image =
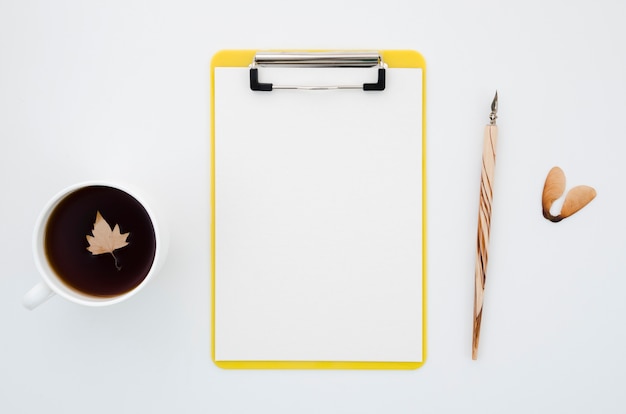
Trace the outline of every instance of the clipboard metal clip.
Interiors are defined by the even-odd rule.
[[[368,91],[384,91],[386,81],[386,67],[379,52],[309,52],[305,53],[283,52],[257,52],[250,66],[250,89],[254,91],[270,91],[277,89],[320,90],[353,89]],[[259,83],[258,70],[260,66],[302,67],[315,68],[337,67],[347,68],[361,67],[365,68],[378,67],[378,78],[376,83],[364,83],[360,85],[341,85],[319,86],[289,85],[276,85],[272,83]]]

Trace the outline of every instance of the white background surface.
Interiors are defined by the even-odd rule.
[[[626,4],[619,1],[434,2],[420,1],[214,2],[162,1],[56,2],[3,0],[0,4],[0,174],[2,188],[0,258],[0,411],[5,413],[62,412],[316,413],[443,412],[486,413],[623,412],[626,406],[626,334],[624,330],[626,278],[626,224],[623,213],[626,94]],[[210,361],[209,215],[209,61],[222,48],[406,48],[419,50],[427,59],[427,102],[429,197],[428,356],[424,368],[409,372],[337,371],[223,371]],[[46,200],[66,185],[86,179],[130,180],[156,195],[170,211],[172,242],[168,263],[150,286],[128,302],[105,309],[88,309],[55,298],[31,313],[20,306],[20,298],[38,279],[30,250],[32,226]],[[500,128],[490,263],[479,361],[470,360],[474,251],[482,134],[495,88],[500,91]],[[544,177],[554,164],[563,167],[570,186],[584,183],[596,187],[598,198],[574,217],[555,225],[540,216],[540,196]]]

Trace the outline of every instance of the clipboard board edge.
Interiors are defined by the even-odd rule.
[[[210,192],[211,212],[211,226],[210,231],[211,247],[211,358],[216,366],[223,369],[343,369],[366,370],[412,370],[422,367],[427,359],[427,199],[426,132],[426,63],[424,58],[419,52],[412,50],[380,50],[384,62],[390,67],[409,68],[422,68],[422,251],[422,362],[386,362],[364,361],[217,361],[215,355],[215,239],[215,67],[248,67],[259,50],[247,49],[240,50],[221,50],[216,53],[211,60],[210,69],[210,108],[211,114],[210,137],[210,172],[211,188]],[[337,50],[306,50],[310,52],[329,52]],[[276,51],[290,51],[288,50],[272,50]]]
[[[413,370],[422,366],[425,362],[384,362],[362,361],[348,361],[344,362],[338,361],[214,361],[215,365],[223,369],[238,369],[242,370],[249,369],[262,369],[281,370],[290,369],[311,370],[316,369],[339,370],[343,369],[352,370]]]

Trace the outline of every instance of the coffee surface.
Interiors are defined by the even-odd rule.
[[[132,196],[121,190],[105,186],[88,186],[75,191],[65,197],[55,208],[48,219],[44,239],[46,256],[53,270],[66,285],[85,294],[100,297],[116,296],[127,292],[139,285],[146,277],[154,260],[156,249],[156,239],[153,224],[145,208]],[[117,224],[122,233],[130,233],[127,238],[128,245],[113,251],[113,253],[93,254],[87,250],[89,243],[86,236],[91,234],[98,211],[112,229]]]

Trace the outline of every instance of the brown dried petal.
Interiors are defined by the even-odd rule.
[[[584,185],[573,187],[569,192],[568,192],[564,201],[560,214],[561,218],[566,218],[572,215],[584,207],[596,197],[596,192],[594,188]]]
[[[548,174],[545,181],[542,197],[542,204],[543,214],[545,218],[554,221],[555,217],[550,214],[550,209],[555,200],[559,198],[563,195],[565,188],[565,173],[558,167],[553,167]]]

